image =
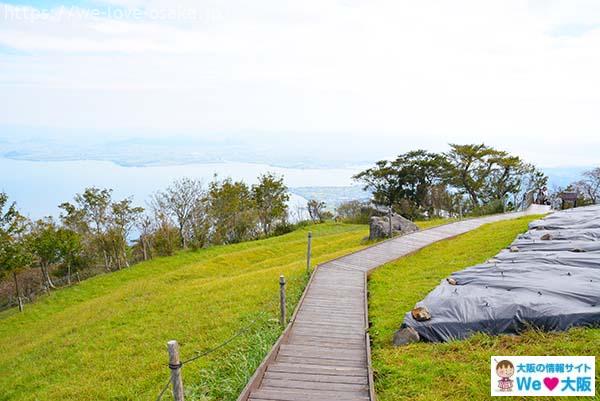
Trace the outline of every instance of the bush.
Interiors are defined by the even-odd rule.
[[[308,226],[314,224],[307,220],[303,220],[295,223],[283,222],[276,225],[271,236],[278,236],[283,235]]]
[[[368,224],[372,216],[376,214],[376,210],[371,207],[369,202],[364,202],[356,200],[342,202],[336,209],[337,217],[339,221],[346,223],[357,224]]]

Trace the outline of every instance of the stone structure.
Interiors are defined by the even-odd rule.
[[[370,232],[369,239],[372,240],[382,238],[389,238],[389,217],[387,216],[377,217],[379,216],[372,216],[370,222]],[[392,232],[394,236],[398,235],[402,235],[418,231],[420,229],[414,223],[398,214],[392,214]]]

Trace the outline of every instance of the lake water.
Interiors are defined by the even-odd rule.
[[[140,167],[122,167],[111,162],[93,161],[76,161],[54,162],[22,161],[0,158],[0,191],[6,192],[12,200],[16,201],[21,212],[32,218],[37,218],[47,215],[59,215],[58,205],[63,202],[72,200],[74,195],[83,191],[86,187],[93,186],[104,188],[113,188],[116,200],[132,195],[136,204],[144,206],[152,193],[166,187],[175,179],[183,177],[198,178],[208,183],[216,173],[221,178],[231,177],[236,180],[243,180],[249,184],[254,183],[258,175],[268,171],[283,175],[287,187],[316,186],[347,186],[352,184],[351,176],[358,172],[361,168],[317,169],[303,169],[281,168],[261,164],[239,163],[225,163]],[[296,209],[296,205],[305,205],[306,200],[294,194],[289,204],[291,209]]]

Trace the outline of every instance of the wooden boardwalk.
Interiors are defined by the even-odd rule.
[[[487,223],[520,217],[526,214],[543,213],[549,210],[535,207],[524,212],[512,213],[465,220],[429,229],[392,239],[320,265],[313,274],[290,324],[256,372],[237,401],[374,401],[375,397],[370,359],[370,341],[368,331],[367,291],[366,276],[369,271],[381,265],[399,258],[438,241],[465,233]]]

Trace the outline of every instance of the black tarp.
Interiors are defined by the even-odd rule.
[[[600,326],[600,206],[590,206],[552,213],[543,219],[530,223],[528,232],[519,236],[508,248],[486,262],[452,274],[458,285],[452,285],[445,279],[416,306],[426,306],[433,317],[429,321],[417,322],[408,311],[402,327],[413,327],[422,340],[436,342],[463,339],[477,331],[492,334],[510,333],[515,334],[530,326],[549,331],[564,330],[574,326]]]

